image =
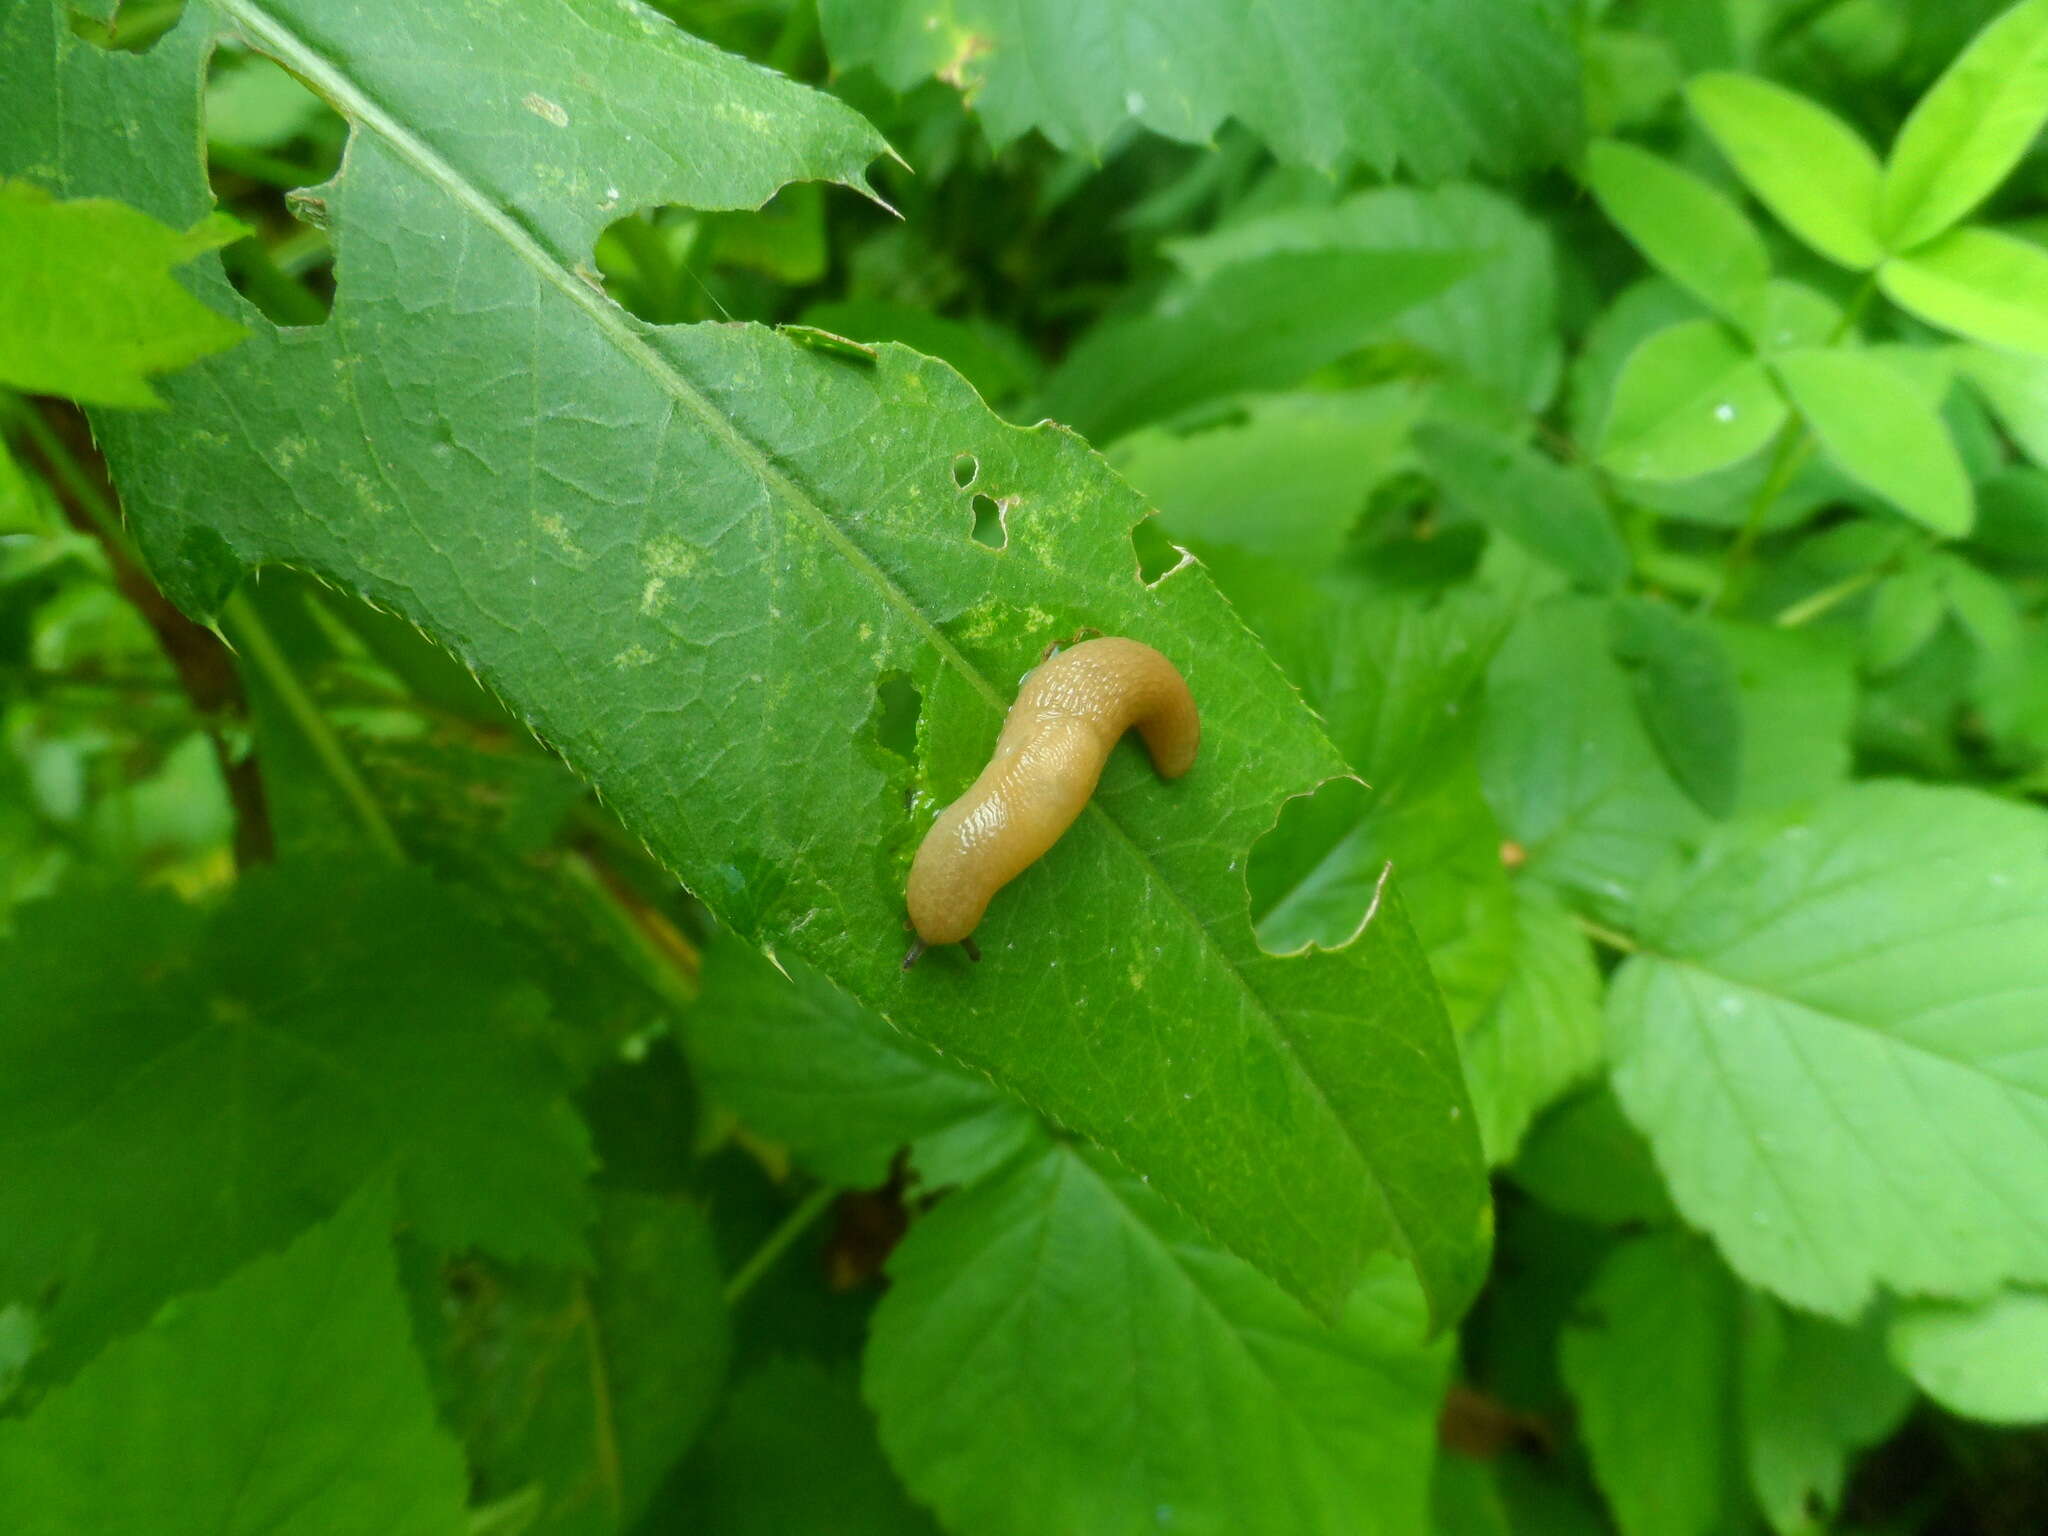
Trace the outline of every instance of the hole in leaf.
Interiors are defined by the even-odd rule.
[[[654,324],[692,323],[708,320],[781,320],[795,311],[788,290],[815,284],[826,275],[828,260],[821,189],[813,183],[789,185],[760,210],[706,214],[671,204],[624,212],[605,228],[593,248],[592,265],[608,296],[635,315]],[[612,213],[624,193],[609,185],[598,190],[599,212]]]
[[[143,54],[179,23],[185,10],[185,0],[86,0],[75,0],[67,18],[72,34],[103,49]]]
[[[921,710],[921,694],[909,675],[901,671],[891,671],[882,675],[877,684],[875,706],[870,718],[874,740],[885,750],[909,763],[915,763],[917,754],[917,731]]]
[[[1255,841],[1245,868],[1252,922],[1260,948],[1274,955],[1297,954],[1308,947],[1339,948],[1353,939],[1376,908],[1387,867],[1374,827],[1370,789],[1357,778],[1339,777],[1283,803],[1274,827]]]
[[[1002,550],[1007,544],[1006,510],[1003,505],[985,494],[976,493],[971,502],[974,518],[972,536],[975,541],[993,549]]]
[[[1139,580],[1147,587],[1152,586],[1180,565],[1186,557],[1185,552],[1171,541],[1161,527],[1156,513],[1149,513],[1132,528],[1131,538],[1137,562]]]
[[[333,303],[332,244],[319,223],[325,200],[302,190],[327,181],[339,167],[349,130],[342,117],[275,62],[240,47],[222,44],[210,60],[205,106],[209,175],[218,204],[251,228],[252,234],[222,250],[222,261],[232,285],[271,320],[281,325],[312,326],[324,322]]]
[[[973,485],[978,476],[980,466],[977,458],[973,454],[963,452],[954,459],[952,466],[952,476],[957,487],[965,489]]]
[[[700,270],[706,263],[707,227],[704,217],[690,210],[673,205],[635,210],[614,220],[597,238],[592,261],[606,293],[626,310],[654,324],[676,324],[730,316],[724,296],[706,285]],[[608,199],[619,196],[616,188],[604,189]]]

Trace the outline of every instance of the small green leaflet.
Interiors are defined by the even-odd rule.
[[[281,1253],[259,1259],[214,1289],[182,1300],[141,1331],[118,1341],[22,1421],[0,1423],[0,1524],[13,1536],[130,1532],[167,1536],[459,1536],[467,1529],[463,1453],[438,1423],[398,1285],[390,1241],[393,1213],[388,1189],[374,1183],[325,1224],[312,1229]]]
[[[2011,171],[2048,121],[2048,0],[2023,0],[1985,27],[1920,100],[1898,136],[1885,171],[1878,220],[1890,251],[1907,252],[1942,233],[1975,208]]]
[[[1879,271],[1880,284],[1891,299],[1923,320],[1971,340],[2048,358],[2048,252],[2033,242],[1998,231],[1973,226],[1956,230],[1910,254],[1889,260]]]
[[[1734,811],[1742,781],[1743,727],[1741,703],[1733,666],[1715,631],[1698,620],[1680,615],[1668,604],[1629,595],[1617,596],[1611,611],[1610,651],[1630,674],[1641,719],[1675,780],[1708,815],[1723,819]]]
[[[1748,331],[1758,322],[1772,265],[1759,233],[1732,199],[1704,179],[1638,147],[1605,138],[1590,145],[1584,174],[1602,209],[1653,265],[1729,320]]]
[[[1812,100],[1756,76],[1719,72],[1698,76],[1686,86],[1686,101],[1747,184],[1770,210],[1811,248],[1843,266],[1860,269],[1875,265],[1883,253],[1875,230],[1880,169],[1876,156],[1851,127]]]
[[[1869,353],[1845,348],[1806,348],[1779,353],[1771,363],[1776,376],[1834,464],[1845,474],[1939,534],[1957,536],[1967,532],[1975,516],[1971,484],[1948,430],[1935,406],[1894,366]]]
[[[160,422],[99,425],[152,570],[190,612],[210,614],[250,566],[294,564],[410,619],[485,678],[744,939],[802,959],[892,1022],[992,1078],[1061,1125],[1101,1140],[1228,1244],[1326,1311],[1340,1306],[1372,1254],[1392,1244],[1411,1257],[1440,1316],[1455,1315],[1483,1272],[1488,1220],[1480,1155],[1442,1006],[1395,901],[1346,949],[1281,960],[1257,948],[1241,868],[1284,801],[1343,770],[1313,718],[1197,569],[1143,585],[1130,539],[1144,504],[1070,434],[1006,427],[950,369],[891,345],[859,364],[747,325],[649,328],[614,306],[580,274],[600,231],[623,210],[680,201],[701,208],[756,206],[787,180],[858,181],[882,141],[847,107],[685,37],[651,12],[605,0],[531,9],[518,28],[477,29],[465,13],[300,0],[217,0],[224,21],[310,84],[354,125],[344,174],[321,190],[337,255],[334,313],[315,331],[253,330],[249,343],[179,379]],[[1171,787],[1120,750],[1082,822],[1004,894],[981,933],[984,965],[947,954],[902,973],[902,872],[919,827],[904,805],[947,801],[979,771],[1016,683],[1048,643],[1087,627],[1146,639],[1182,667],[1204,712],[1203,762]],[[0,132],[0,166],[30,166],[63,192],[126,191],[160,217],[194,219],[208,200],[192,147],[209,12],[200,9],[138,61],[76,43],[40,3],[0,21],[0,96],[49,106]],[[916,767],[879,751],[871,722],[885,684],[916,692],[923,735]],[[1007,549],[973,539],[975,497],[1002,503]],[[504,82],[485,101],[450,102],[445,80],[458,70]],[[113,127],[131,119],[154,129],[133,145]]]
[[[1698,319],[1678,322],[1650,335],[1630,352],[1615,383],[1600,435],[1600,463],[1618,476],[1649,481],[1681,481],[1735,465],[1760,450],[1780,430],[1790,411],[1762,362],[1716,320]]]
[[[66,396],[88,404],[148,408],[161,404],[146,376],[179,368],[236,343],[244,328],[200,302],[171,276],[173,270],[246,233],[233,219],[213,213],[182,233],[125,204],[100,197],[59,203],[31,182],[0,179],[0,336],[0,384],[23,392]]]

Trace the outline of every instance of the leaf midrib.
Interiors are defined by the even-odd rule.
[[[442,189],[501,239],[542,278],[588,317],[602,335],[647,373],[668,395],[682,403],[786,505],[814,526],[832,547],[911,623],[1000,716],[1006,708],[998,691],[876,562],[825,513],[802,487],[631,326],[624,311],[594,291],[547,252],[533,234],[456,170],[433,148],[398,122],[338,67],[252,0],[213,0],[217,9],[241,27],[249,41],[289,66],[347,116],[376,133],[422,175]],[[1412,1235],[1389,1199],[1376,1162],[1332,1101],[1279,1016],[1141,844],[1093,797],[1086,808],[1119,838],[1185,916],[1190,926],[1295,1061],[1304,1080],[1370,1178],[1374,1193],[1412,1263],[1418,1251]]]

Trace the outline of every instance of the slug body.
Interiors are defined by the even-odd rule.
[[[1052,656],[1029,675],[1005,718],[991,761],[966,793],[941,813],[916,853],[908,883],[908,908],[921,946],[967,942],[994,894],[1049,849],[1075,820],[1096,786],[1109,753],[1128,728],[1138,728],[1158,772],[1169,780],[1188,772],[1197,754],[1201,729],[1192,695],[1177,669],[1159,652],[1132,639],[1092,639]]]

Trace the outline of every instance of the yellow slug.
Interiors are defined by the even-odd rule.
[[[1071,825],[1094,790],[1108,755],[1126,730],[1137,727],[1161,776],[1176,779],[1192,767],[1200,741],[1199,719],[1189,688],[1175,667],[1155,649],[1130,639],[1107,637],[1089,640],[1050,657],[1027,677],[1005,719],[990,762],[967,792],[941,813],[916,853],[906,890],[910,917],[919,939],[903,963],[907,969],[928,945],[959,942],[977,959],[971,936],[993,895],[1048,850]]]

